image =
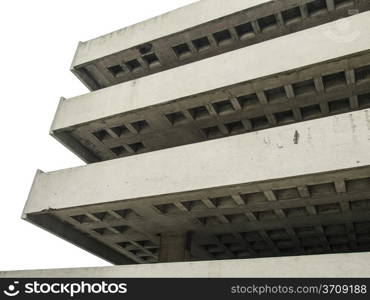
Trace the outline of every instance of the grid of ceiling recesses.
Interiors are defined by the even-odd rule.
[[[337,17],[348,17],[348,9],[355,8],[357,3],[353,0],[315,0],[313,1],[286,1],[282,9],[278,12],[276,3],[267,3],[248,10],[253,10],[254,14],[242,12],[191,29],[186,31],[145,44],[133,49],[126,50],[121,53],[110,56],[76,69],[95,79],[95,89],[101,88],[143,76],[172,67],[256,43],[326,22],[323,16],[337,14]],[[266,11],[274,12],[266,16]],[[314,17],[318,24],[313,24]]]
[[[189,231],[193,233],[192,247],[197,246],[203,250],[202,258],[193,254],[192,259],[222,259],[311,254],[370,250],[370,177],[365,177],[348,179],[348,173],[343,175],[336,173],[332,180],[317,175],[304,183],[297,184],[293,179],[282,183],[286,186],[268,184],[245,188],[241,187],[231,192],[225,189],[207,198],[190,198],[194,195],[185,198],[168,200],[138,199],[130,203],[107,204],[106,208],[85,207],[77,212],[65,211],[59,216],[76,227],[139,263],[158,262],[159,242],[158,235],[164,231]]]
[[[364,65],[363,61],[369,61],[370,55],[366,54],[351,59],[325,64],[301,71],[297,71],[296,74],[280,75],[277,82],[276,77],[259,80],[234,87],[230,87],[223,97],[214,92],[198,97],[203,99],[198,102],[197,97],[176,102],[175,111],[171,104],[146,112],[134,113],[137,118],[141,113],[143,118],[132,122],[127,122],[128,116],[120,117],[112,117],[109,122],[99,123],[93,123],[79,127],[73,132],[74,137],[95,153],[103,160],[126,156],[166,148],[161,143],[160,137],[175,130],[179,136],[186,130],[187,143],[191,143],[283,125],[370,107],[370,65]],[[168,136],[166,140],[177,141],[173,136]],[[252,86],[259,86],[263,87],[257,90]],[[355,62],[356,67],[348,67]],[[149,115],[152,121],[144,118]],[[179,104],[184,107],[179,111]],[[318,73],[325,69],[326,73]]]

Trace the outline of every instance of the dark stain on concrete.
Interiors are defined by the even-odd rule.
[[[294,144],[298,144],[299,142],[300,135],[298,131],[296,130],[295,132],[293,142],[294,140]]]

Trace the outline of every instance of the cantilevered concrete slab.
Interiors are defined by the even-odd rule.
[[[72,65],[72,71],[92,90],[109,86],[151,74],[264,41],[336,20],[360,12],[369,10],[370,4],[368,0],[281,0],[277,1],[257,0],[235,0],[231,1],[217,0],[202,0],[190,5],[143,22],[79,44]]]
[[[24,210],[24,218],[116,264],[158,262],[161,235],[187,232],[192,234],[191,260],[204,260],[357,251],[370,250],[370,214],[370,110],[363,110],[235,136],[181,147],[48,173],[38,172]]]
[[[258,44],[143,78],[73,98],[61,100],[51,131],[54,136],[87,162],[95,162],[182,145],[235,134],[253,131],[354,110],[370,107],[370,11],[351,17]],[[349,28],[346,36],[339,28]]]
[[[246,260],[225,260],[202,262],[193,262],[147,265],[105,267],[91,268],[68,269],[38,270],[3,272],[0,271],[0,278],[61,278],[65,277],[70,278],[95,278],[99,277],[114,278],[249,278],[298,278],[364,278],[370,277],[370,255],[368,251],[364,253],[332,254],[273,258],[262,258]]]

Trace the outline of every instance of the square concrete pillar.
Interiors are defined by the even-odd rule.
[[[191,233],[165,233],[161,234],[160,239],[160,246],[158,262],[176,262],[189,261],[191,258]]]

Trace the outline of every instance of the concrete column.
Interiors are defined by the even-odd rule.
[[[159,262],[181,262],[190,260],[191,246],[191,233],[188,232],[184,233],[170,233],[162,234],[160,239],[160,243]]]

